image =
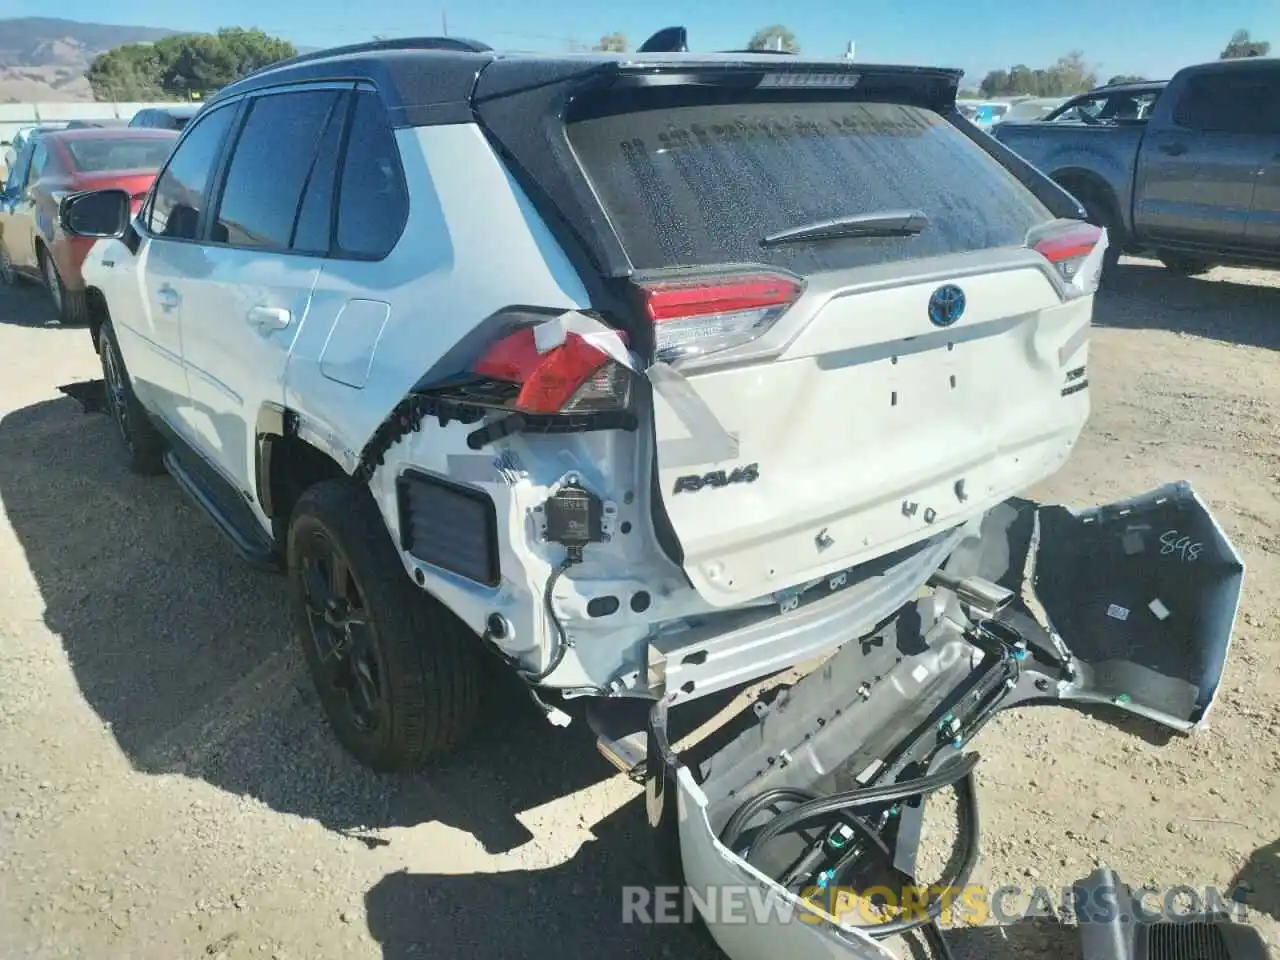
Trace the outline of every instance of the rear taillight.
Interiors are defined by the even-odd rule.
[[[492,345],[473,366],[472,373],[496,385],[504,383],[517,390],[505,405],[515,411],[532,414],[587,413],[623,409],[626,405],[629,383],[629,371],[578,333],[568,332],[561,343],[541,351],[533,327],[516,330]]]
[[[575,320],[512,308],[489,320],[506,329],[457,375],[419,386],[416,393],[448,402],[454,410],[495,411],[541,418],[571,418],[578,428],[589,429],[580,419],[596,414],[629,414],[632,376],[623,335],[584,315],[570,314]],[[546,429],[557,429],[557,424],[545,423]]]
[[[778,274],[759,273],[688,280],[647,282],[639,284],[645,311],[655,330],[655,350],[657,359],[667,362],[714,353],[749,342],[764,333],[799,297],[804,288],[797,280]]]
[[[1046,231],[1031,243],[1032,248],[1052,264],[1062,279],[1069,293],[1081,295],[1095,292],[1100,279],[1107,239],[1106,230],[1087,223],[1074,221],[1069,224]]]

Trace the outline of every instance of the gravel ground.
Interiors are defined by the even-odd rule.
[[[97,374],[86,332],[53,328],[38,290],[0,291],[0,900],[0,957],[155,957],[704,957],[702,944],[680,929],[621,927],[621,885],[650,881],[642,797],[599,760],[582,725],[553,730],[527,708],[518,690],[496,694],[490,726],[466,755],[427,776],[382,780],[358,768],[332,743],[285,630],[282,581],[247,569],[171,483],[126,474],[105,418],[84,415],[55,386]],[[1034,494],[1079,506],[1112,500],[1175,479],[1191,479],[1245,555],[1250,569],[1233,654],[1210,731],[1166,741],[1145,725],[1051,707],[1005,714],[980,739],[984,839],[977,881],[1058,889],[1105,862],[1132,884],[1247,885],[1250,919],[1280,945],[1280,400],[1280,275],[1218,269],[1205,280],[1178,279],[1143,261],[1127,261],[1099,303],[1092,359],[1094,417],[1069,465]],[[1074,931],[1051,920],[953,933],[958,956],[988,959],[1078,955]]]

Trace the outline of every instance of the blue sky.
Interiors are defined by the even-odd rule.
[[[324,46],[365,39],[375,34],[397,36],[439,33],[444,5],[451,34],[480,38],[498,48],[564,49],[570,39],[591,44],[606,32],[622,31],[635,45],[659,27],[681,23],[689,29],[693,48],[710,50],[743,46],[754,29],[780,21],[795,32],[805,53],[836,56],[853,39],[858,60],[937,64],[964,68],[974,84],[987,70],[1020,62],[1043,67],[1070,49],[1081,49],[1104,81],[1115,73],[1134,73],[1163,79],[1184,64],[1215,58],[1235,28],[1250,28],[1255,39],[1271,39],[1280,54],[1280,0],[1076,0],[1054,3],[1001,0],[790,0],[785,4],[753,0],[700,4],[662,0],[631,3],[609,0],[378,0],[232,0],[198,3],[169,0],[56,0],[4,0],[4,16],[58,16],[80,20],[203,30],[225,25],[256,26],[305,46]]]

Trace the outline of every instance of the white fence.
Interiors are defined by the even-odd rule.
[[[0,104],[0,144],[7,143],[20,128],[46,124],[64,124],[76,120],[119,119],[128,120],[139,110],[149,107],[165,105],[157,103],[114,103],[83,101],[63,102]]]

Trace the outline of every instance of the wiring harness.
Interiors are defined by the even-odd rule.
[[[793,786],[775,787],[745,800],[724,825],[719,838],[724,845],[793,894],[811,899],[896,874],[906,885],[916,881],[895,868],[894,846],[902,824],[901,805],[922,803],[929,794],[954,787],[957,800],[957,843],[949,875],[930,885],[933,894],[887,922],[864,924],[869,937],[883,939],[917,929],[937,955],[947,960],[952,956],[937,922],[947,901],[944,891],[958,890],[967,883],[979,856],[979,820],[973,774],[980,755],[959,752],[996,711],[1007,692],[1017,685],[1028,648],[1018,632],[1007,624],[986,618],[966,629],[966,637],[986,655],[984,669],[974,672],[926,722],[884,757],[877,782],[826,795]],[[913,777],[908,771],[936,767],[933,772]],[[934,761],[948,749],[956,752],[938,765]]]
[[[884,809],[953,786],[957,789],[960,849],[957,868],[938,885],[946,890],[963,887],[977,862],[979,823],[972,773],[980,755],[973,753],[949,760],[939,771],[919,778],[822,796],[794,788],[779,788],[761,793],[745,803],[726,824],[720,841],[759,869],[763,863],[762,851],[775,839],[817,825],[821,828],[800,859],[775,880],[792,891],[804,889],[821,891],[843,885],[851,874],[866,870],[876,862],[888,866],[893,856],[880,830],[859,813]],[[871,937],[882,939],[933,924],[943,909],[944,899],[936,895],[912,916],[867,926]],[[751,832],[746,827],[763,812],[784,803],[794,803]]]

